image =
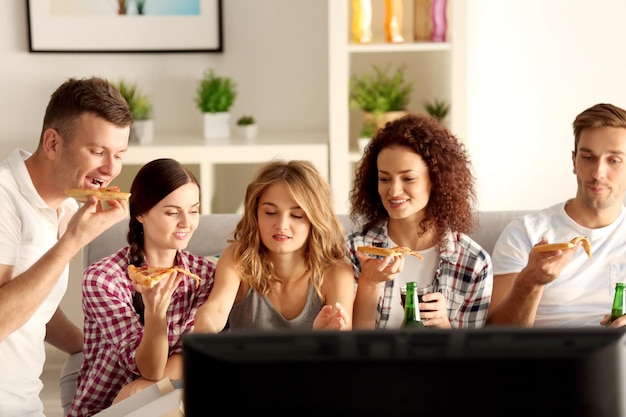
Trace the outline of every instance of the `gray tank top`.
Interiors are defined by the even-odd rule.
[[[311,329],[314,321],[324,304],[315,291],[313,286],[309,283],[309,288],[305,305],[300,315],[291,320],[285,319],[273,306],[266,296],[260,297],[258,293],[251,288],[249,288],[244,299],[239,303],[233,305],[228,321],[230,331],[249,330],[276,330],[299,329]]]

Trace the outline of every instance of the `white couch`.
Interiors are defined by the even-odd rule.
[[[192,252],[201,255],[210,256],[220,253],[226,245],[226,241],[231,235],[240,216],[239,214],[211,214],[207,215],[201,215],[199,227],[194,234],[187,249]],[[502,228],[514,217],[527,213],[529,211],[490,211],[486,212],[479,212],[479,229],[472,236],[484,249],[491,253]],[[128,220],[120,222],[96,239],[84,249],[83,253],[85,266],[111,254],[127,244],[126,237],[128,226]],[[347,231],[352,230],[353,226],[347,214],[338,216]]]
[[[210,256],[220,253],[227,244],[226,240],[230,237],[240,216],[239,214],[211,214],[201,215],[200,223],[191,240],[187,250],[200,255]],[[485,250],[491,253],[502,228],[514,217],[527,213],[529,211],[488,211],[479,213],[479,228],[472,236]],[[113,253],[127,244],[126,235],[129,221],[125,220],[118,223],[88,245],[83,251],[85,266]],[[60,380],[61,396],[61,402],[64,407],[68,407],[75,392],[76,386],[76,376],[83,355],[77,354],[69,357],[62,371]],[[350,219],[347,215],[339,215],[344,228],[348,231],[353,229]]]

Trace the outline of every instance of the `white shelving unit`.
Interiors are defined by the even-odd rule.
[[[384,42],[381,35],[374,34],[374,42],[367,44],[357,44],[353,42],[350,30],[351,24],[351,0],[328,0],[329,62],[329,149],[330,181],[335,198],[335,209],[337,213],[344,214],[349,212],[348,200],[354,174],[354,166],[361,156],[356,145],[357,129],[353,126],[361,122],[357,119],[360,115],[349,108],[349,81],[351,75],[360,71],[369,71],[371,63],[383,67],[388,62],[409,62],[412,66],[405,74],[408,81],[414,82],[414,90],[409,107],[409,111],[422,111],[422,104],[425,99],[441,98],[453,103],[452,43],[412,42],[412,26],[405,24],[405,43],[393,44]],[[405,0],[405,22],[412,22],[412,1]],[[451,15],[451,4],[452,0],[448,0],[448,40],[450,36],[450,27],[455,20]],[[384,18],[379,8],[377,16],[375,8],[374,20],[381,24]],[[452,117],[454,109],[448,117],[449,126],[453,125]]]
[[[201,185],[201,209],[203,214],[211,213],[212,202],[216,189],[214,172],[217,165],[235,165],[258,164],[275,159],[302,159],[311,161],[325,179],[329,181],[328,146],[328,140],[326,132],[263,132],[253,141],[237,138],[232,138],[220,140],[211,140],[207,142],[198,134],[172,134],[155,136],[155,141],[153,145],[130,145],[123,158],[124,166],[141,166],[152,160],[160,158],[173,158],[184,164],[198,165],[200,174],[199,181]],[[219,186],[228,187],[228,183]],[[130,183],[123,186],[130,187]],[[241,195],[245,190],[240,190]]]

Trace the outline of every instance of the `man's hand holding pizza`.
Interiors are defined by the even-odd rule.
[[[577,254],[578,248],[582,246],[583,242],[579,239],[574,238],[571,242],[557,243],[549,243],[545,235],[539,243],[534,246],[529,255],[528,264],[520,274],[530,283],[543,286],[553,281],[558,278],[563,270]],[[587,256],[591,256],[591,248],[588,246]]]

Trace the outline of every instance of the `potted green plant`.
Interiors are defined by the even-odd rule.
[[[236,127],[239,136],[243,138],[248,140],[255,139],[258,133],[258,126],[253,116],[248,115],[244,115],[237,120]]]
[[[154,131],[153,114],[153,106],[148,96],[141,91],[136,82],[130,82],[122,79],[114,84],[129,105],[133,116],[134,121],[131,127],[130,138],[130,142],[142,144],[149,144],[153,142]]]
[[[425,102],[424,106],[427,113],[431,116],[435,118],[441,123],[446,116],[449,112],[450,108],[450,104],[445,100],[433,99],[433,100]]]
[[[204,128],[204,139],[228,138],[230,135],[230,109],[234,102],[237,95],[236,83],[230,77],[220,76],[216,75],[212,69],[205,71],[197,87],[195,100],[198,108],[203,114]]]
[[[360,76],[354,75],[350,77],[350,93],[349,102],[351,107],[360,109],[365,112],[365,119],[373,122],[377,128],[382,128],[387,122],[407,114],[407,108],[412,90],[413,84],[405,80],[404,67],[398,67],[391,75],[389,66],[382,68],[373,64],[373,73],[364,74]]]

